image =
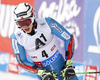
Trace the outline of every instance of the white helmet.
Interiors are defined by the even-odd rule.
[[[17,21],[22,21],[27,19],[31,19],[33,24],[35,17],[35,11],[32,6],[28,3],[21,3],[15,7],[14,12],[14,19],[17,23]]]

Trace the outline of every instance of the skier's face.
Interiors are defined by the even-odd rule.
[[[26,33],[30,33],[32,30],[33,25],[31,19],[27,19],[23,21],[18,21],[17,23],[21,29],[23,29]]]
[[[30,33],[32,30],[33,24],[32,24],[28,26],[23,26],[22,28],[26,33]]]

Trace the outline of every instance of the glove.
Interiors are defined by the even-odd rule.
[[[70,60],[68,60],[66,64],[68,65],[65,65],[62,69],[60,73],[60,75],[63,79],[65,76],[65,80],[68,79],[70,79],[74,77],[75,75],[74,67],[75,68],[72,64],[73,62]]]
[[[38,71],[38,75],[44,80],[55,80],[58,75],[56,72],[48,70],[46,70],[42,69]]]
[[[73,66],[67,66],[66,70],[65,68],[65,74],[64,72],[65,76],[65,79],[69,79],[74,78],[75,74],[75,72],[73,68]]]

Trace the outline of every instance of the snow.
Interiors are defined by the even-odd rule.
[[[0,72],[0,80],[38,80],[38,79],[27,76],[23,75],[20,75],[12,73]]]

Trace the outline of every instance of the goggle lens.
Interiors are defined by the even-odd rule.
[[[21,27],[25,26],[29,26],[32,22],[31,19],[27,19],[23,21],[17,21],[17,24]]]

